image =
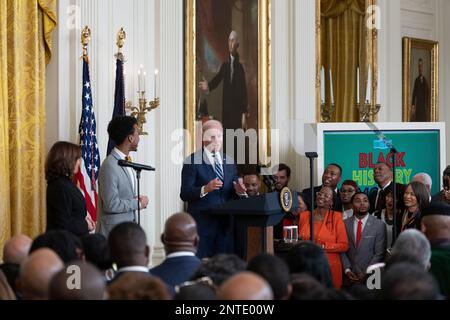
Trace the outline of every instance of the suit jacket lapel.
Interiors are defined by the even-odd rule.
[[[207,170],[210,172],[210,176],[214,177],[213,178],[213,180],[216,176],[216,174],[214,168],[214,164],[210,163],[209,157],[207,155],[203,147],[202,156],[202,162],[206,164],[208,168]]]
[[[133,194],[135,190],[134,191],[132,180],[131,180],[132,178],[129,174],[126,169],[126,167],[121,167],[120,165],[120,167],[125,175],[126,175],[128,181],[130,185],[130,188],[133,190]],[[113,150],[111,153],[113,157],[117,160],[119,160],[121,159],[119,155]]]
[[[350,240],[355,248],[356,248],[355,240],[354,227],[355,220],[354,216],[353,216],[346,220],[349,225],[349,236]]]

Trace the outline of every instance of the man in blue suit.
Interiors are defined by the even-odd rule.
[[[187,157],[184,162],[182,173],[182,182],[180,196],[182,200],[187,202],[187,211],[195,220],[197,224],[200,241],[197,253],[198,258],[209,257],[219,253],[231,252],[230,248],[229,225],[226,215],[221,217],[217,216],[208,215],[207,211],[236,197],[236,194],[240,195],[245,194],[246,189],[241,180],[238,180],[237,175],[236,166],[233,159],[220,152],[222,147],[223,137],[223,128],[221,122],[214,120],[209,120],[203,124],[202,130],[203,144],[203,148]]]
[[[187,213],[181,212],[173,215],[168,218],[165,224],[164,232],[161,236],[161,240],[164,245],[164,249],[166,254],[166,259],[159,265],[150,270],[151,274],[160,278],[166,283],[173,294],[175,293],[174,287],[190,279],[200,265],[201,260],[195,256],[199,240],[196,223],[192,217]]]

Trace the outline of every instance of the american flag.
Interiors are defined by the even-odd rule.
[[[91,86],[87,58],[83,59],[83,79],[82,102],[82,112],[79,126],[80,144],[82,151],[82,163],[79,171],[75,177],[78,185],[84,194],[86,200],[87,210],[93,221],[96,221],[97,196],[97,182],[100,165],[100,159],[96,135],[96,121],[93,106]]]

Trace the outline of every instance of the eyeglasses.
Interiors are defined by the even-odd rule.
[[[316,192],[316,197],[320,197],[319,196],[329,199],[330,199],[334,196],[333,195],[325,192],[318,192],[317,194]]]
[[[214,284],[212,279],[208,276],[205,276],[191,281],[187,281],[175,286],[175,293],[179,293],[182,288],[199,284],[204,285],[216,291],[216,288]]]

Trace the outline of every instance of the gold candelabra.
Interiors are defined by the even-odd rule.
[[[380,110],[382,105],[374,103],[374,105],[367,100],[366,99],[366,103],[362,104],[358,102],[356,105],[359,111],[359,115],[361,123],[362,122],[373,121],[374,116],[376,116]]]
[[[329,122],[331,121],[335,106],[334,103],[326,104],[323,100],[321,103],[321,122]]]
[[[131,116],[137,118],[137,124],[139,131],[139,135],[148,135],[148,133],[144,131],[143,126],[146,121],[146,113],[158,107],[160,103],[159,97],[155,97],[153,100],[149,101],[147,106],[147,101],[145,95],[145,91],[138,91],[139,99],[139,106],[137,107],[133,106],[131,101],[127,101],[125,105],[126,109],[131,110]]]
[[[141,75],[141,70],[138,72],[139,76],[139,88],[138,92],[139,102],[137,107],[130,101],[125,101],[125,108],[131,111],[130,116],[137,118],[137,124],[140,135],[148,135],[148,133],[144,131],[143,126],[146,121],[146,113],[158,107],[160,103],[159,98],[157,97],[150,101],[147,107],[147,101],[145,95],[145,72]],[[125,60],[122,50],[126,38],[126,34],[122,26],[117,34],[116,39],[116,44],[118,48],[118,52],[115,54],[116,58],[124,62]],[[156,73],[155,71],[155,96],[156,94]]]

